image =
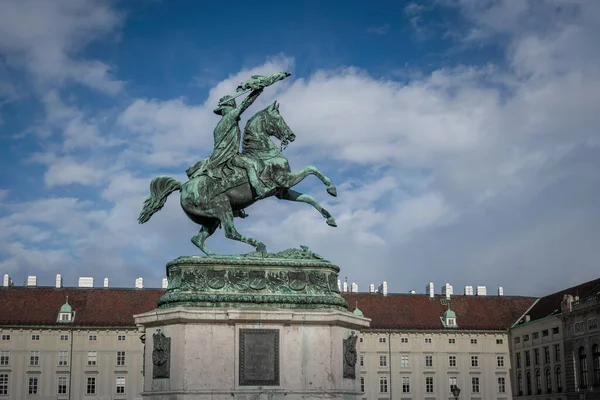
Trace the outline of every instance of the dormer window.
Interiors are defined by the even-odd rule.
[[[57,318],[57,322],[60,323],[69,323],[73,322],[75,316],[75,312],[72,309],[68,301],[68,297],[67,295],[65,304],[61,307]]]
[[[457,320],[455,312],[450,309],[449,304],[448,305],[448,309],[444,312],[440,318],[440,319],[442,323],[445,328],[456,328],[458,327],[457,322]]]
[[[446,325],[449,326],[456,326],[456,319],[454,318],[447,318],[446,321]]]

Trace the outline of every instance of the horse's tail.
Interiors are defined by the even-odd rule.
[[[144,202],[143,209],[142,209],[138,218],[138,222],[142,224],[148,221],[152,215],[161,209],[164,205],[168,196],[173,192],[177,190],[181,190],[181,183],[175,179],[167,176],[159,176],[154,178],[153,178],[150,184],[150,195]]]

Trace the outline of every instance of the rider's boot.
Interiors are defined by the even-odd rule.
[[[257,193],[257,199],[261,199],[267,196],[270,190],[267,186],[262,183],[258,177],[256,172],[253,167],[249,167],[247,171],[249,179],[251,185]]]

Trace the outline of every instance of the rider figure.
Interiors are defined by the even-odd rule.
[[[246,170],[250,184],[256,192],[259,199],[264,197],[268,194],[269,190],[260,180],[257,173],[256,165],[239,154],[239,150],[241,138],[241,132],[238,124],[241,115],[256,99],[262,93],[263,87],[252,91],[250,95],[237,107],[235,99],[228,95],[221,98],[214,113],[222,117],[214,131],[214,148],[213,153],[208,161],[207,168],[210,177],[212,171],[220,171],[225,165],[242,167]]]

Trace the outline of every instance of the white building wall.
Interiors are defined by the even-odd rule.
[[[457,331],[404,332],[398,331],[391,333],[363,332],[360,351],[363,358],[363,366],[360,366],[360,355],[359,360],[360,376],[365,377],[365,392],[361,399],[453,399],[450,390],[450,377],[456,377],[458,386],[462,389],[460,399],[512,399],[510,376],[510,357],[507,332],[489,333],[468,333]],[[434,393],[426,393],[425,384],[427,376],[434,377]],[[480,393],[472,393],[471,377],[480,377]],[[388,393],[381,393],[379,380],[382,375],[388,377]],[[498,377],[505,377],[505,393],[498,393]],[[404,394],[402,384],[404,376],[410,379],[410,392]],[[449,359],[450,355],[458,357],[456,367],[449,367]],[[379,367],[379,356],[387,356],[387,367]],[[478,367],[471,367],[471,355],[478,356]],[[427,368],[425,358],[428,354],[432,356],[433,366]],[[402,365],[402,355],[408,356],[409,363],[407,368]],[[504,367],[498,367],[498,356],[504,357]],[[386,343],[379,343],[379,337],[386,337]],[[403,343],[401,338],[407,338],[409,343]],[[476,339],[477,343],[471,345],[471,339]],[[426,343],[425,338],[430,338],[432,343]],[[449,339],[455,339],[455,344],[449,343]]]
[[[0,374],[9,373],[9,392],[8,399],[21,399],[52,400],[77,399],[95,400],[106,399],[133,400],[141,399],[143,345],[140,340],[140,333],[135,329],[73,329],[59,327],[54,329],[0,329],[0,335],[10,335],[10,340],[0,340],[0,351],[9,351],[9,365],[0,365]],[[57,394],[59,376],[66,376],[72,394]],[[38,395],[28,395],[28,376],[38,376]],[[96,395],[86,395],[87,376],[96,377]],[[116,394],[116,376],[125,376],[125,394]],[[40,351],[39,367],[29,365],[31,351]],[[97,351],[97,366],[87,366],[88,351]],[[68,366],[58,366],[60,350],[68,352]],[[117,351],[125,351],[125,366],[117,366]],[[69,340],[64,341],[60,340],[61,335],[69,335]],[[34,334],[40,337],[40,341],[35,341],[30,338]],[[97,341],[89,341],[89,335],[96,335]],[[125,335],[125,341],[118,341],[118,335]]]

